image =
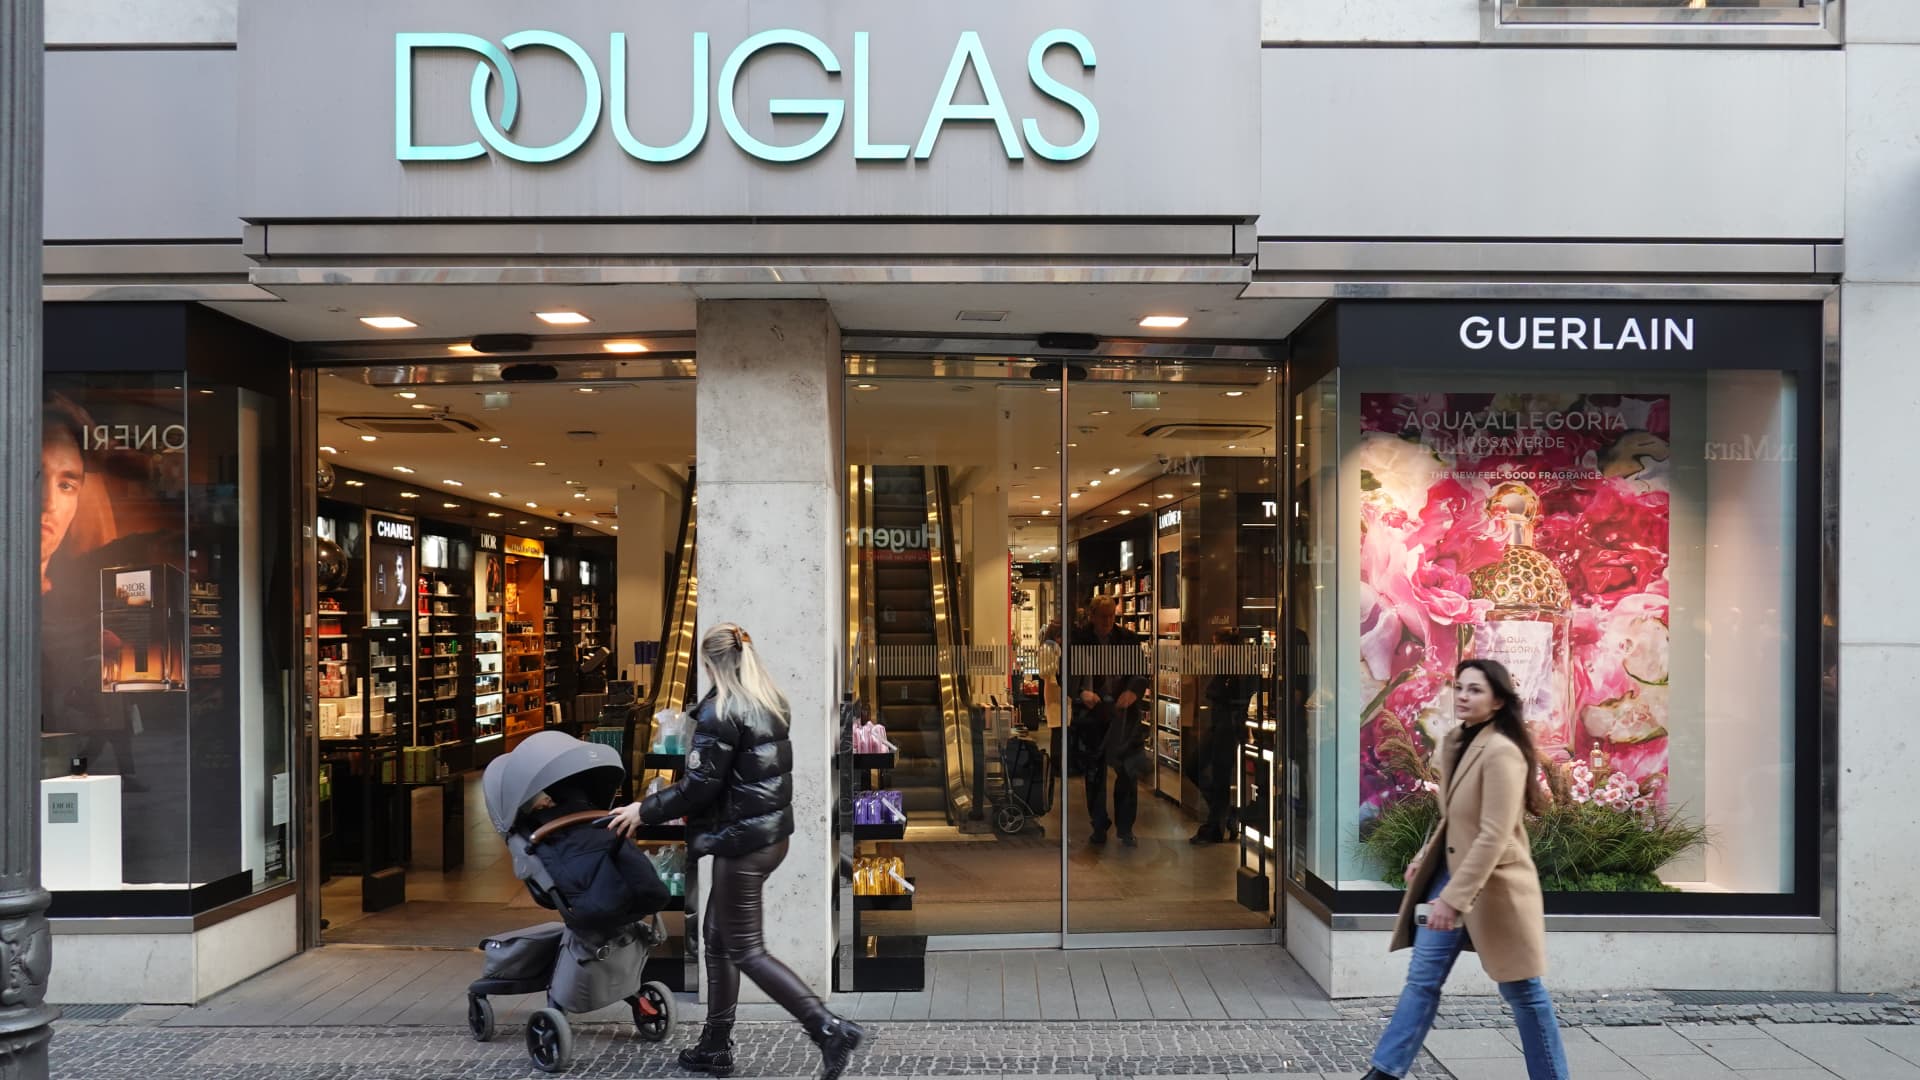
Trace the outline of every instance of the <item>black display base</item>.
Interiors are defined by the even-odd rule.
[[[857,942],[853,968],[854,990],[862,992],[916,992],[924,990],[926,985],[926,936],[922,935],[866,937]]]
[[[900,840],[904,838],[905,824],[856,824],[853,828],[856,841],[883,840]]]
[[[395,866],[362,877],[362,911],[370,913],[385,910],[406,903],[406,875],[404,867]]]
[[[1269,876],[1244,867],[1238,870],[1236,883],[1237,899],[1241,905],[1251,911],[1267,912],[1271,888]]]
[[[896,755],[892,753],[880,753],[876,754],[852,754],[854,767],[859,770],[878,770],[885,771],[894,769],[896,765]]]

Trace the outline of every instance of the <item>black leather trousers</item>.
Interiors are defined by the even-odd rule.
[[[766,879],[783,861],[790,847],[785,839],[767,848],[738,857],[715,856],[712,866],[713,880],[706,909],[704,939],[708,989],[708,1023],[732,1024],[735,1020],[740,982],[743,973],[813,1033],[823,1029],[830,1015],[823,1003],[789,967],[767,952],[764,945],[762,896]]]

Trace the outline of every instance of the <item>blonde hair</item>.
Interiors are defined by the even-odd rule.
[[[708,630],[701,643],[702,662],[712,681],[717,714],[738,719],[755,712],[788,720],[790,716],[788,701],[775,685],[757,656],[750,635],[736,624],[722,623]]]

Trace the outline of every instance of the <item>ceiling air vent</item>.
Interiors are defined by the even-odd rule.
[[[386,434],[432,435],[437,434],[472,434],[483,429],[474,421],[455,415],[439,415],[421,412],[405,414],[341,416],[338,422],[357,430]]]
[[[1250,439],[1271,431],[1270,426],[1240,422],[1210,421],[1160,421],[1137,428],[1129,434],[1138,437],[1167,440],[1230,441]]]

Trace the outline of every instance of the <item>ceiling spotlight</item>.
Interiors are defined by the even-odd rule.
[[[462,487],[463,483],[462,482],[450,479],[446,479],[441,482],[446,486],[455,487]]]
[[[1029,497],[1035,501],[1039,501],[1044,497],[1036,494]]]
[[[563,518],[570,518],[574,515],[569,511],[561,511],[560,514]]]
[[[619,531],[620,526],[616,524],[610,527],[615,531]]]
[[[394,393],[394,397],[405,400],[412,400],[418,397],[417,392],[407,391],[402,391]]]
[[[1162,493],[1157,496],[1158,499],[1163,500],[1172,500],[1175,496],[1170,493]]]
[[[1101,485],[1102,481],[1098,479],[1093,480],[1089,481],[1090,486],[1097,487]]]
[[[1072,492],[1069,497],[1072,499],[1077,499],[1081,497],[1082,493],[1078,492]]]
[[[1236,398],[1244,395],[1246,391],[1240,390],[1232,390],[1224,392],[1222,396],[1232,398]]]
[[[502,516],[501,512],[489,511],[486,516],[490,518],[496,519]]]
[[[855,390],[868,391],[877,389],[877,385],[870,383],[859,383],[855,385]]]
[[[1118,513],[1123,516],[1126,516],[1132,514],[1130,509],[1123,508],[1118,511]]]
[[[1237,444],[1226,444],[1225,449],[1232,450],[1237,449]]]
[[[1203,486],[1202,482],[1196,481],[1190,484],[1191,487],[1198,488]]]
[[[502,442],[502,437],[498,436],[485,436],[479,437],[479,441],[487,443],[496,444]]]
[[[1149,508],[1150,504],[1143,502],[1138,502],[1137,506],[1141,508]]]
[[[489,497],[496,498],[500,498],[504,497],[502,492],[496,491],[489,491],[488,493]]]
[[[410,467],[402,465],[396,465],[391,467],[393,471],[405,474],[411,474],[416,471]]]
[[[336,448],[330,445],[322,445],[318,448],[322,453],[335,454],[340,453]]]
[[[1187,324],[1189,320],[1187,316],[1167,315],[1150,315],[1142,318],[1139,322],[1140,327],[1150,329],[1177,329]]]
[[[539,508],[537,502],[529,501],[525,503],[525,507],[535,509]]]
[[[1106,409],[1102,409],[1098,410],[1093,410],[1089,415],[1098,416],[1104,416],[1111,415],[1112,410]]]
[[[456,509],[459,505],[454,502],[443,502],[442,506],[446,509]]]
[[[419,497],[417,493],[404,491],[400,493],[400,498],[411,499],[416,499]]]
[[[1114,476],[1118,475],[1123,471],[1118,467],[1112,467],[1105,472],[1109,476]]]
[[[573,497],[577,499],[586,499],[589,497],[587,493],[583,491],[573,493]]]
[[[545,461],[532,461],[528,463],[534,467],[545,467],[548,463]]]
[[[527,519],[521,519],[517,524],[524,525],[530,524]]]
[[[633,341],[609,341],[602,344],[603,350],[609,353],[620,354],[636,354],[648,351],[648,347],[644,343]]]
[[[1048,509],[1042,509],[1042,516],[1050,516],[1052,510]]]
[[[361,441],[370,443],[377,441],[377,436],[370,434],[362,434],[360,437]]]
[[[364,487],[365,485],[364,481],[353,479],[345,480],[345,485],[352,487]]]
[[[593,394],[598,392],[597,388],[593,387],[584,386],[575,388],[577,393],[586,394]]]
[[[362,323],[372,328],[384,330],[401,330],[415,328],[418,324],[404,317],[393,315],[359,317]]]
[[[536,312],[536,317],[550,325],[582,325],[591,321],[588,317],[578,312],[564,311]]]
[[[1046,392],[1051,393],[1061,393],[1062,391],[1060,387],[1054,387],[1050,386],[1045,388]]]

